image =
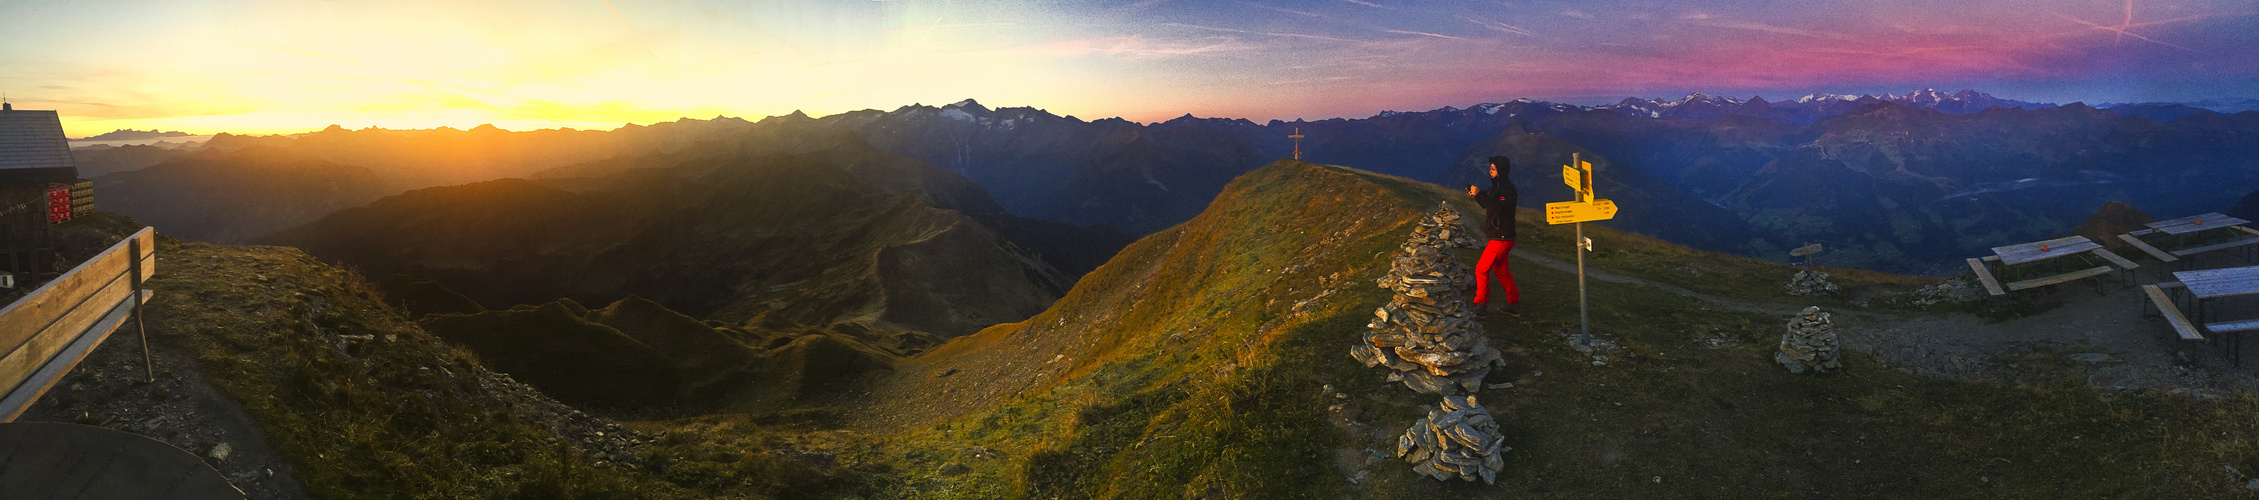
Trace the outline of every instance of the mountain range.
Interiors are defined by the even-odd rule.
[[[979,187],[994,206],[965,213],[1007,213],[1022,219],[990,225],[999,230],[1043,221],[1144,235],[1190,218],[1235,176],[1295,151],[1297,131],[1304,157],[1432,182],[1479,184],[1484,157],[1502,154],[1514,159],[1525,208],[1569,199],[1551,171],[1577,153],[1600,166],[1600,194],[1624,208],[1610,225],[1704,249],[1781,260],[1787,248],[1825,242],[1836,264],[1921,273],[1950,271],[1958,259],[1992,246],[2059,236],[2108,201],[2126,202],[2164,218],[2216,210],[2253,188],[2249,151],[2259,112],[2227,114],[2186,105],[2122,105],[2106,108],[2015,101],[1969,90],[1951,93],[1927,89],[1904,94],[1858,95],[1815,94],[1779,102],[1693,94],[1679,99],[1634,99],[1593,107],[1523,100],[1410,112],[1387,111],[1367,118],[1284,122],[1186,116],[1154,123],[1061,116],[1030,107],[990,108],[972,100],[812,117],[799,113],[761,119],[682,120],[610,131],[392,130],[329,130],[292,136],[219,136],[197,150],[119,152],[101,164],[119,168],[259,145],[288,150],[307,158],[367,168],[390,192],[511,177],[562,180],[650,166],[650,156],[719,149],[763,154],[808,152],[851,134],[874,150],[927,163]],[[1080,267],[1094,266],[1103,256],[1084,255]]]

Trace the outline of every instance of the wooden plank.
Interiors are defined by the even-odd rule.
[[[2182,340],[2203,340],[2193,325],[2182,313],[2174,302],[2156,285],[2142,285],[2142,289],[2149,300],[2155,304]]]
[[[2184,257],[2198,253],[2237,247],[2255,244],[2259,244],[2259,237],[2251,237],[2205,246],[2174,251],[2174,255]]]
[[[2103,248],[2097,248],[2091,252],[2118,266],[2122,269],[2131,270],[2139,267],[2138,265],[2118,255]]]
[[[1967,259],[1968,264],[1990,294],[1994,296],[2006,295],[2000,285],[1990,273],[1985,266],[1982,261],[1976,258]]]
[[[0,354],[11,352],[25,344],[33,333],[42,331],[80,303],[89,294],[126,272],[129,263],[126,248],[131,240],[142,239],[142,249],[155,249],[153,228],[146,228],[119,242],[101,253],[0,310]],[[144,260],[143,273],[145,279],[155,273],[152,257]]]
[[[10,353],[0,356],[0,387],[7,387],[11,392],[42,366],[110,312],[109,306],[124,302],[131,291],[131,283],[121,274],[90,296],[84,305],[74,308],[51,325],[32,336],[24,345]]]
[[[2237,230],[2244,233],[2252,235],[2259,236],[2259,230],[2255,230],[2251,228],[2238,225],[2240,226],[2231,226],[2232,229]]]
[[[2162,289],[2178,289],[2186,287],[2183,283],[2176,281],[2170,281],[2166,282],[2161,282],[2154,285]]]
[[[2033,288],[2101,275],[2115,270],[2108,266],[2099,266],[2094,268],[2051,276],[2020,281],[2007,284],[2007,290],[2014,291]]]
[[[1988,262],[2000,262],[2001,258],[1996,255],[1991,256],[1985,256],[1981,259]]]
[[[2141,250],[2162,262],[2173,262],[2178,260],[2178,258],[2153,246],[2135,237],[2136,235],[2132,233],[2118,235],[2121,239]]]
[[[2136,236],[2151,234],[2157,231],[2153,229],[2143,229],[2141,230],[2136,230],[2129,233],[2128,234]]]
[[[2259,330],[2259,319],[2253,319],[2249,320],[2245,320],[2211,323],[2204,325],[2206,330],[2215,333],[2229,333],[2242,331]]]
[[[85,331],[28,378],[7,392],[0,394],[0,423],[11,422],[34,403],[82,361],[87,354],[107,338],[130,318],[135,304],[127,299],[115,305],[90,329]],[[153,295],[153,291],[143,290],[139,297],[144,303]]]

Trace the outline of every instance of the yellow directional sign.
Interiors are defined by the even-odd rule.
[[[1568,166],[1564,166],[1562,172],[1563,182],[1574,190],[1582,191],[1584,188],[1583,179],[1584,175],[1582,171],[1573,167]]]
[[[1611,200],[1601,199],[1590,202],[1565,202],[1547,203],[1546,208],[1546,219],[1548,224],[1561,224],[1610,219],[1617,213],[1617,208]]]

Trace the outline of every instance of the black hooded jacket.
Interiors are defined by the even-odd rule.
[[[1487,211],[1483,227],[1486,236],[1492,240],[1511,241],[1516,239],[1515,211],[1518,203],[1518,191],[1511,181],[1503,175],[1491,178],[1491,189],[1479,191],[1475,196],[1476,201]]]

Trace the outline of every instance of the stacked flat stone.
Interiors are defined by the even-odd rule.
[[[1787,367],[1793,373],[1803,373],[1808,367],[1817,373],[1840,367],[1841,348],[1840,340],[1834,331],[1831,315],[1814,306],[1806,309],[1797,316],[1790,319],[1776,354],[1776,361]]]
[[[1968,302],[1982,298],[1976,287],[1969,285],[1966,280],[1956,277],[1935,285],[1925,286],[1913,292],[1914,301],[1917,305],[1926,306],[1949,302],[1953,303]]]
[[[1496,423],[1486,410],[1478,404],[1473,395],[1463,396],[1446,396],[1441,407],[1424,407],[1429,415],[1414,423],[1399,440],[1397,456],[1413,464],[1415,472],[1440,480],[1447,480],[1455,476],[1470,482],[1479,477],[1488,484],[1494,484],[1497,472],[1503,467],[1502,454],[1512,448],[1505,446]]]
[[[1464,284],[1472,283],[1472,274],[1449,253],[1449,245],[1472,245],[1472,238],[1463,236],[1457,213],[1446,205],[1422,221],[1413,238],[1397,255],[1388,274],[1378,280],[1379,285],[1395,292],[1390,302],[1377,310],[1362,343],[1352,347],[1351,356],[1369,366],[1385,366],[1394,371],[1387,380],[1402,382],[1414,391],[1447,396],[1480,390],[1483,378],[1501,355],[1489,346],[1480,323],[1475,319],[1462,292]]]
[[[1805,296],[1816,296],[1832,294],[1840,290],[1839,286],[1831,282],[1828,273],[1808,270],[1799,270],[1786,285],[1788,293],[1792,295]]]

